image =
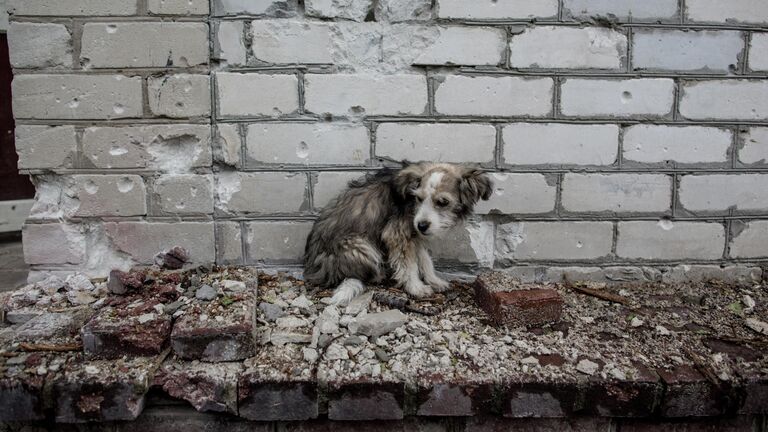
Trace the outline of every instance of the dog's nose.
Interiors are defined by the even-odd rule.
[[[422,233],[426,233],[430,226],[430,222],[426,221],[419,221],[417,225],[418,230]]]

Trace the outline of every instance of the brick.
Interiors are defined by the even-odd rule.
[[[9,0],[10,11],[17,15],[44,16],[116,16],[135,15],[137,12],[137,5],[135,1],[131,0],[42,0],[35,1],[22,0]]]
[[[240,224],[237,222],[217,222],[215,227],[216,237],[216,263],[220,265],[243,265],[242,236]]]
[[[121,75],[52,75],[36,74],[15,76],[12,84],[14,116],[18,119],[110,119],[137,118],[142,116],[142,94],[140,77],[128,77]]]
[[[612,165],[616,162],[618,155],[619,128],[615,125],[583,125],[544,123],[517,123],[504,126],[502,131],[503,151],[503,162],[508,165]]]
[[[325,18],[341,18],[360,22],[364,21],[373,8],[374,0],[305,0],[306,16]]]
[[[375,17],[377,22],[392,22],[415,21],[427,21],[433,18],[434,13],[431,0],[378,0],[375,5]]]
[[[629,21],[630,16],[633,22],[640,21],[670,21],[678,17],[678,0],[565,0],[563,7],[565,15],[573,18],[614,17],[622,21]]]
[[[24,261],[30,265],[43,264],[81,264],[85,257],[85,238],[78,226],[61,224],[26,224],[23,228],[23,239]]]
[[[747,130],[747,132],[740,135],[742,142],[741,147],[738,151],[738,161],[744,164],[764,164],[768,163],[768,128],[754,127]]]
[[[619,222],[616,255],[622,258],[656,260],[692,260],[699,259],[708,260],[721,259],[725,240],[724,227],[718,223],[673,222],[664,220],[659,222],[647,221]]]
[[[169,214],[213,214],[213,180],[211,175],[165,175],[154,180],[153,189],[160,211]]]
[[[458,383],[449,383],[439,374],[425,374],[417,379],[418,386],[415,391],[415,398],[416,414],[420,416],[457,417],[470,417],[489,413],[493,404],[493,395],[494,385],[490,382],[480,382],[462,381]]]
[[[89,127],[84,130],[82,138],[83,152],[88,166],[110,169],[143,168],[169,172],[184,172],[196,168],[211,166],[211,131],[209,125],[179,125],[155,125],[120,127]]]
[[[548,418],[552,421],[567,420],[568,426],[555,423],[553,430],[568,430],[572,428],[578,431],[580,427],[584,426],[583,432],[592,431],[595,424],[578,422],[571,426],[574,413],[581,410],[581,400],[585,396],[586,388],[574,379],[563,378],[544,380],[524,375],[515,380],[501,385],[502,411],[504,417],[513,418],[517,423],[525,421],[521,418]],[[479,428],[474,430],[483,431]]]
[[[290,16],[295,14],[296,10],[296,2],[289,0],[214,0],[212,4],[215,15],[255,15],[278,16]]]
[[[404,409],[405,389],[403,383],[389,382],[345,382],[341,380],[328,382],[328,419],[342,421],[385,420],[399,420],[404,418]]]
[[[60,24],[40,23],[23,23],[15,22],[9,25],[8,40],[11,66],[15,68],[36,68],[65,67],[69,68],[73,67],[72,38],[66,26]]]
[[[555,289],[521,289],[516,281],[507,274],[500,272],[487,272],[479,275],[474,283],[475,298],[479,307],[486,312],[493,323],[497,326],[528,327],[537,327],[558,322],[561,316],[564,301]]]
[[[219,61],[221,66],[242,66],[246,64],[246,54],[247,50],[245,44],[245,23],[241,21],[220,21],[216,26],[216,34],[214,42],[214,47],[213,58]]]
[[[246,163],[251,166],[276,165],[365,165],[370,158],[370,140],[367,128],[361,125],[351,125],[328,123],[292,123],[261,123],[250,125],[247,130]]]
[[[759,421],[749,416],[741,416],[733,418],[725,417],[686,417],[688,418],[682,419],[657,420],[641,419],[630,419],[622,420],[621,425],[621,430],[628,432],[649,432],[661,430],[673,430],[677,432],[683,432],[706,431],[708,430],[726,432],[738,432],[751,431],[754,427],[758,427]]]
[[[412,74],[379,76],[355,74],[341,75],[307,74],[305,78],[305,90],[306,110],[312,113],[356,116],[361,115],[393,115],[422,114],[426,111],[427,103],[427,82],[425,76]],[[382,94],[386,94],[387,98],[381,98]]]
[[[671,208],[672,188],[672,177],[660,174],[566,174],[563,179],[562,192],[562,203],[564,210],[571,212],[669,212]]]
[[[662,281],[668,284],[683,283],[708,282],[713,280],[722,281],[726,283],[745,286],[757,284],[762,278],[762,270],[758,267],[754,267],[742,265],[727,266],[713,265],[678,265],[670,269],[662,275]]]
[[[633,361],[633,373],[628,377],[620,379],[611,377],[590,381],[587,385],[585,400],[592,401],[586,406],[585,414],[606,417],[652,417],[655,413],[659,402],[662,398],[664,389],[657,374],[644,366]]]
[[[238,378],[243,369],[242,364],[238,363],[226,363],[216,364],[178,361],[174,359],[165,362],[155,375],[152,385],[161,387],[163,391],[171,397],[187,401],[199,412],[208,412],[225,413],[237,415],[237,390]]]
[[[666,385],[666,389],[660,409],[661,414],[665,417],[717,416],[725,413],[728,405],[716,385],[711,383],[692,366],[683,365],[671,370],[659,370],[658,373]]]
[[[140,264],[152,264],[157,253],[169,249],[174,246],[180,246],[189,252],[190,264],[201,264],[212,263],[215,258],[213,223],[197,222],[155,223],[135,222],[108,222],[103,225],[107,235],[116,249],[126,253],[136,262]]]
[[[307,237],[313,224],[306,222],[248,222],[246,226],[246,247],[248,255],[248,266],[258,263],[273,264],[285,264],[301,262]]]
[[[161,354],[170,344],[172,321],[170,315],[158,314],[151,310],[145,313],[152,316],[148,321],[140,321],[139,315],[128,316],[113,307],[109,306],[99,310],[96,316],[83,326],[81,332],[84,353],[89,358],[112,359],[118,359],[124,356],[152,356]],[[134,313],[127,309],[126,313]]]
[[[179,74],[148,78],[148,94],[150,111],[157,116],[172,118],[183,118],[206,117],[210,116],[211,112],[210,79],[208,75],[198,75]]]
[[[494,173],[492,177],[494,189],[490,200],[479,202],[475,208],[475,213],[480,214],[498,213],[503,214],[539,214],[552,212],[555,208],[556,192],[556,185],[549,183],[544,175],[538,174],[526,174]]]
[[[471,265],[486,268],[493,267],[495,258],[494,251],[495,223],[486,221],[479,221],[473,219],[460,224],[443,235],[438,239],[431,240],[428,246],[434,259],[439,263]],[[444,244],[451,244],[451,248],[446,248]]]
[[[217,88],[219,96],[219,115],[240,117],[251,116],[278,116],[295,112],[299,109],[298,88],[298,78],[292,75],[240,74],[238,73],[217,73],[216,78]]]
[[[523,33],[512,36],[510,44],[510,65],[514,68],[547,68],[570,69],[621,69],[625,61],[627,53],[627,38],[625,34],[607,28],[575,28],[540,26],[527,29]]]
[[[366,174],[362,172],[319,172],[313,186],[313,202],[315,210],[319,210],[325,207],[343,191],[347,188],[349,182],[355,180],[363,178]]]
[[[748,65],[750,70],[755,71],[768,71],[768,34],[762,33],[751,33],[751,40],[749,48],[749,61]]]
[[[243,173],[222,172],[217,177],[217,207],[220,211],[230,213],[280,214],[301,212],[306,209],[307,201],[307,176],[303,173],[278,172]]]
[[[526,20],[535,18],[540,19],[557,17],[559,3],[555,0],[509,0],[503,3],[498,3],[492,0],[480,0],[470,3],[463,0],[438,0],[438,18],[453,18],[477,20],[494,20],[515,19]]]
[[[693,212],[727,212],[730,208],[739,211],[754,211],[763,212],[768,211],[768,175],[757,174],[721,175],[688,175],[682,177],[679,188],[680,202],[684,208]]]
[[[420,124],[384,123],[376,129],[376,156],[398,160],[421,161],[435,161],[455,163],[470,162],[476,162],[482,164],[493,164],[496,144],[496,130],[492,125],[470,124],[448,124],[442,123]],[[450,143],[463,143],[467,145],[454,145]]]
[[[7,0],[0,0],[0,31],[7,32],[9,27],[9,19],[7,10],[8,10]]]
[[[565,419],[557,418],[527,418],[506,418],[490,416],[488,417],[476,417],[467,421],[466,432],[493,432],[518,430],[523,431],[533,430],[542,431],[577,432],[609,431],[614,423],[611,418],[576,416]],[[521,392],[521,399],[529,397],[534,400],[537,396],[542,398],[551,397],[550,393],[534,394],[528,394]],[[544,407],[540,406],[534,412],[548,412]],[[551,402],[558,404],[558,400],[552,398]],[[532,401],[531,405],[532,409],[537,403]]]
[[[216,131],[213,150],[215,162],[234,167],[241,167],[241,157],[242,141],[238,124],[230,124],[220,123],[216,125]]]
[[[745,23],[764,24],[768,23],[768,4],[760,0],[734,0],[727,2],[723,2],[716,0],[691,0],[685,2],[686,8],[686,16],[689,21],[700,22],[731,23]]]
[[[148,12],[152,15],[208,15],[209,11],[209,2],[205,0],[148,0]]]
[[[314,23],[302,21],[284,20],[256,20],[251,23],[251,32],[253,55],[256,60],[269,63],[286,64],[325,64],[334,63],[331,56],[332,44],[330,26],[324,23]]]
[[[429,38],[425,48],[418,50],[419,54],[412,63],[419,65],[458,65],[491,66],[500,65],[503,60],[503,55],[507,41],[506,33],[500,29],[484,27],[434,27],[420,28],[432,32]],[[408,29],[420,29],[409,24],[396,27],[389,37],[390,41],[399,34],[410,36]],[[385,50],[388,47],[385,40]]]
[[[170,68],[175,67],[193,67],[208,64],[209,55],[208,42],[208,25],[203,23],[155,22],[125,22],[123,23],[86,23],[83,27],[81,61],[95,68],[152,67]]]
[[[729,153],[733,134],[728,129],[695,126],[681,127],[654,125],[636,125],[625,128],[623,151],[624,160],[645,163],[665,163],[672,161],[685,164],[702,163],[724,163],[729,161]]]
[[[637,29],[633,35],[632,63],[634,70],[662,70],[701,71],[707,73],[726,73],[736,69],[744,47],[744,40],[740,32],[726,31],[673,31],[654,29]]]
[[[561,111],[564,115],[574,117],[590,117],[623,118],[630,117],[653,118],[662,118],[671,114],[674,100],[674,82],[670,79],[639,79],[617,80],[587,79],[567,79],[561,86]]]
[[[685,82],[682,91],[682,98],[680,104],[680,114],[687,119],[701,119],[764,120],[768,119],[768,83],[761,81],[733,80],[716,81]]]
[[[610,255],[613,241],[613,223],[609,222],[516,222],[499,225],[496,240],[496,259],[519,260],[588,260],[601,258]]]
[[[29,342],[35,344],[40,344],[63,345],[76,343],[76,339],[82,326],[91,316],[93,312],[91,308],[60,312],[47,312],[33,318],[18,327],[13,338],[14,341],[23,342]]]
[[[17,377],[13,378],[7,377],[0,378],[0,421],[17,422],[45,420],[46,416],[43,389],[46,382],[45,377],[35,376],[21,378]]]
[[[552,112],[552,103],[553,81],[548,78],[488,77],[451,76],[446,76],[443,82],[439,84],[435,92],[435,104],[437,112],[447,115],[511,116],[528,116],[532,117],[545,116]]]
[[[72,168],[77,149],[76,135],[74,126],[61,126],[57,127],[22,125],[17,125],[16,130],[16,137],[15,146],[19,158],[18,163],[19,169],[39,169]]]
[[[74,177],[79,205],[75,214],[81,217],[104,216],[138,216],[146,214],[146,190],[143,179],[136,175],[79,175]]]

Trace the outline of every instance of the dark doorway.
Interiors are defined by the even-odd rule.
[[[35,193],[34,187],[27,176],[18,175],[17,163],[18,159],[14,143],[14,122],[12,110],[11,88],[12,74],[9,58],[7,34],[0,34],[0,201],[15,200],[33,198]]]

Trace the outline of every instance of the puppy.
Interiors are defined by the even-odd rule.
[[[305,251],[305,278],[307,282],[324,287],[337,287],[332,298],[333,303],[342,305],[364,292],[364,283],[379,283],[389,276],[410,295],[419,298],[428,297],[449,287],[448,283],[436,274],[426,246],[427,240],[448,230],[471,214],[476,203],[490,198],[493,186],[489,177],[478,169],[445,163],[407,164],[398,171],[386,169],[350,183],[348,189],[322,211],[308,238]]]

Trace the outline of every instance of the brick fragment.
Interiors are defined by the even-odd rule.
[[[85,353],[88,357],[110,359],[116,359],[125,356],[149,356],[161,354],[168,346],[171,332],[171,318],[166,315],[159,315],[153,311],[151,302],[144,305],[144,309],[136,308],[127,310],[124,305],[117,307],[105,307],[82,328],[81,334]]]
[[[497,325],[507,325],[517,327],[532,327],[559,322],[562,311],[563,301],[559,294],[554,289],[529,289],[523,288],[508,275],[498,272],[487,272],[478,276],[474,284],[476,300],[481,309],[488,313],[492,321]]]
[[[175,360],[168,360],[159,370],[154,379],[154,384],[160,386],[169,396],[187,401],[199,412],[222,412],[237,415],[237,384],[239,375],[243,369],[242,363],[234,363],[210,364],[182,362]]]

